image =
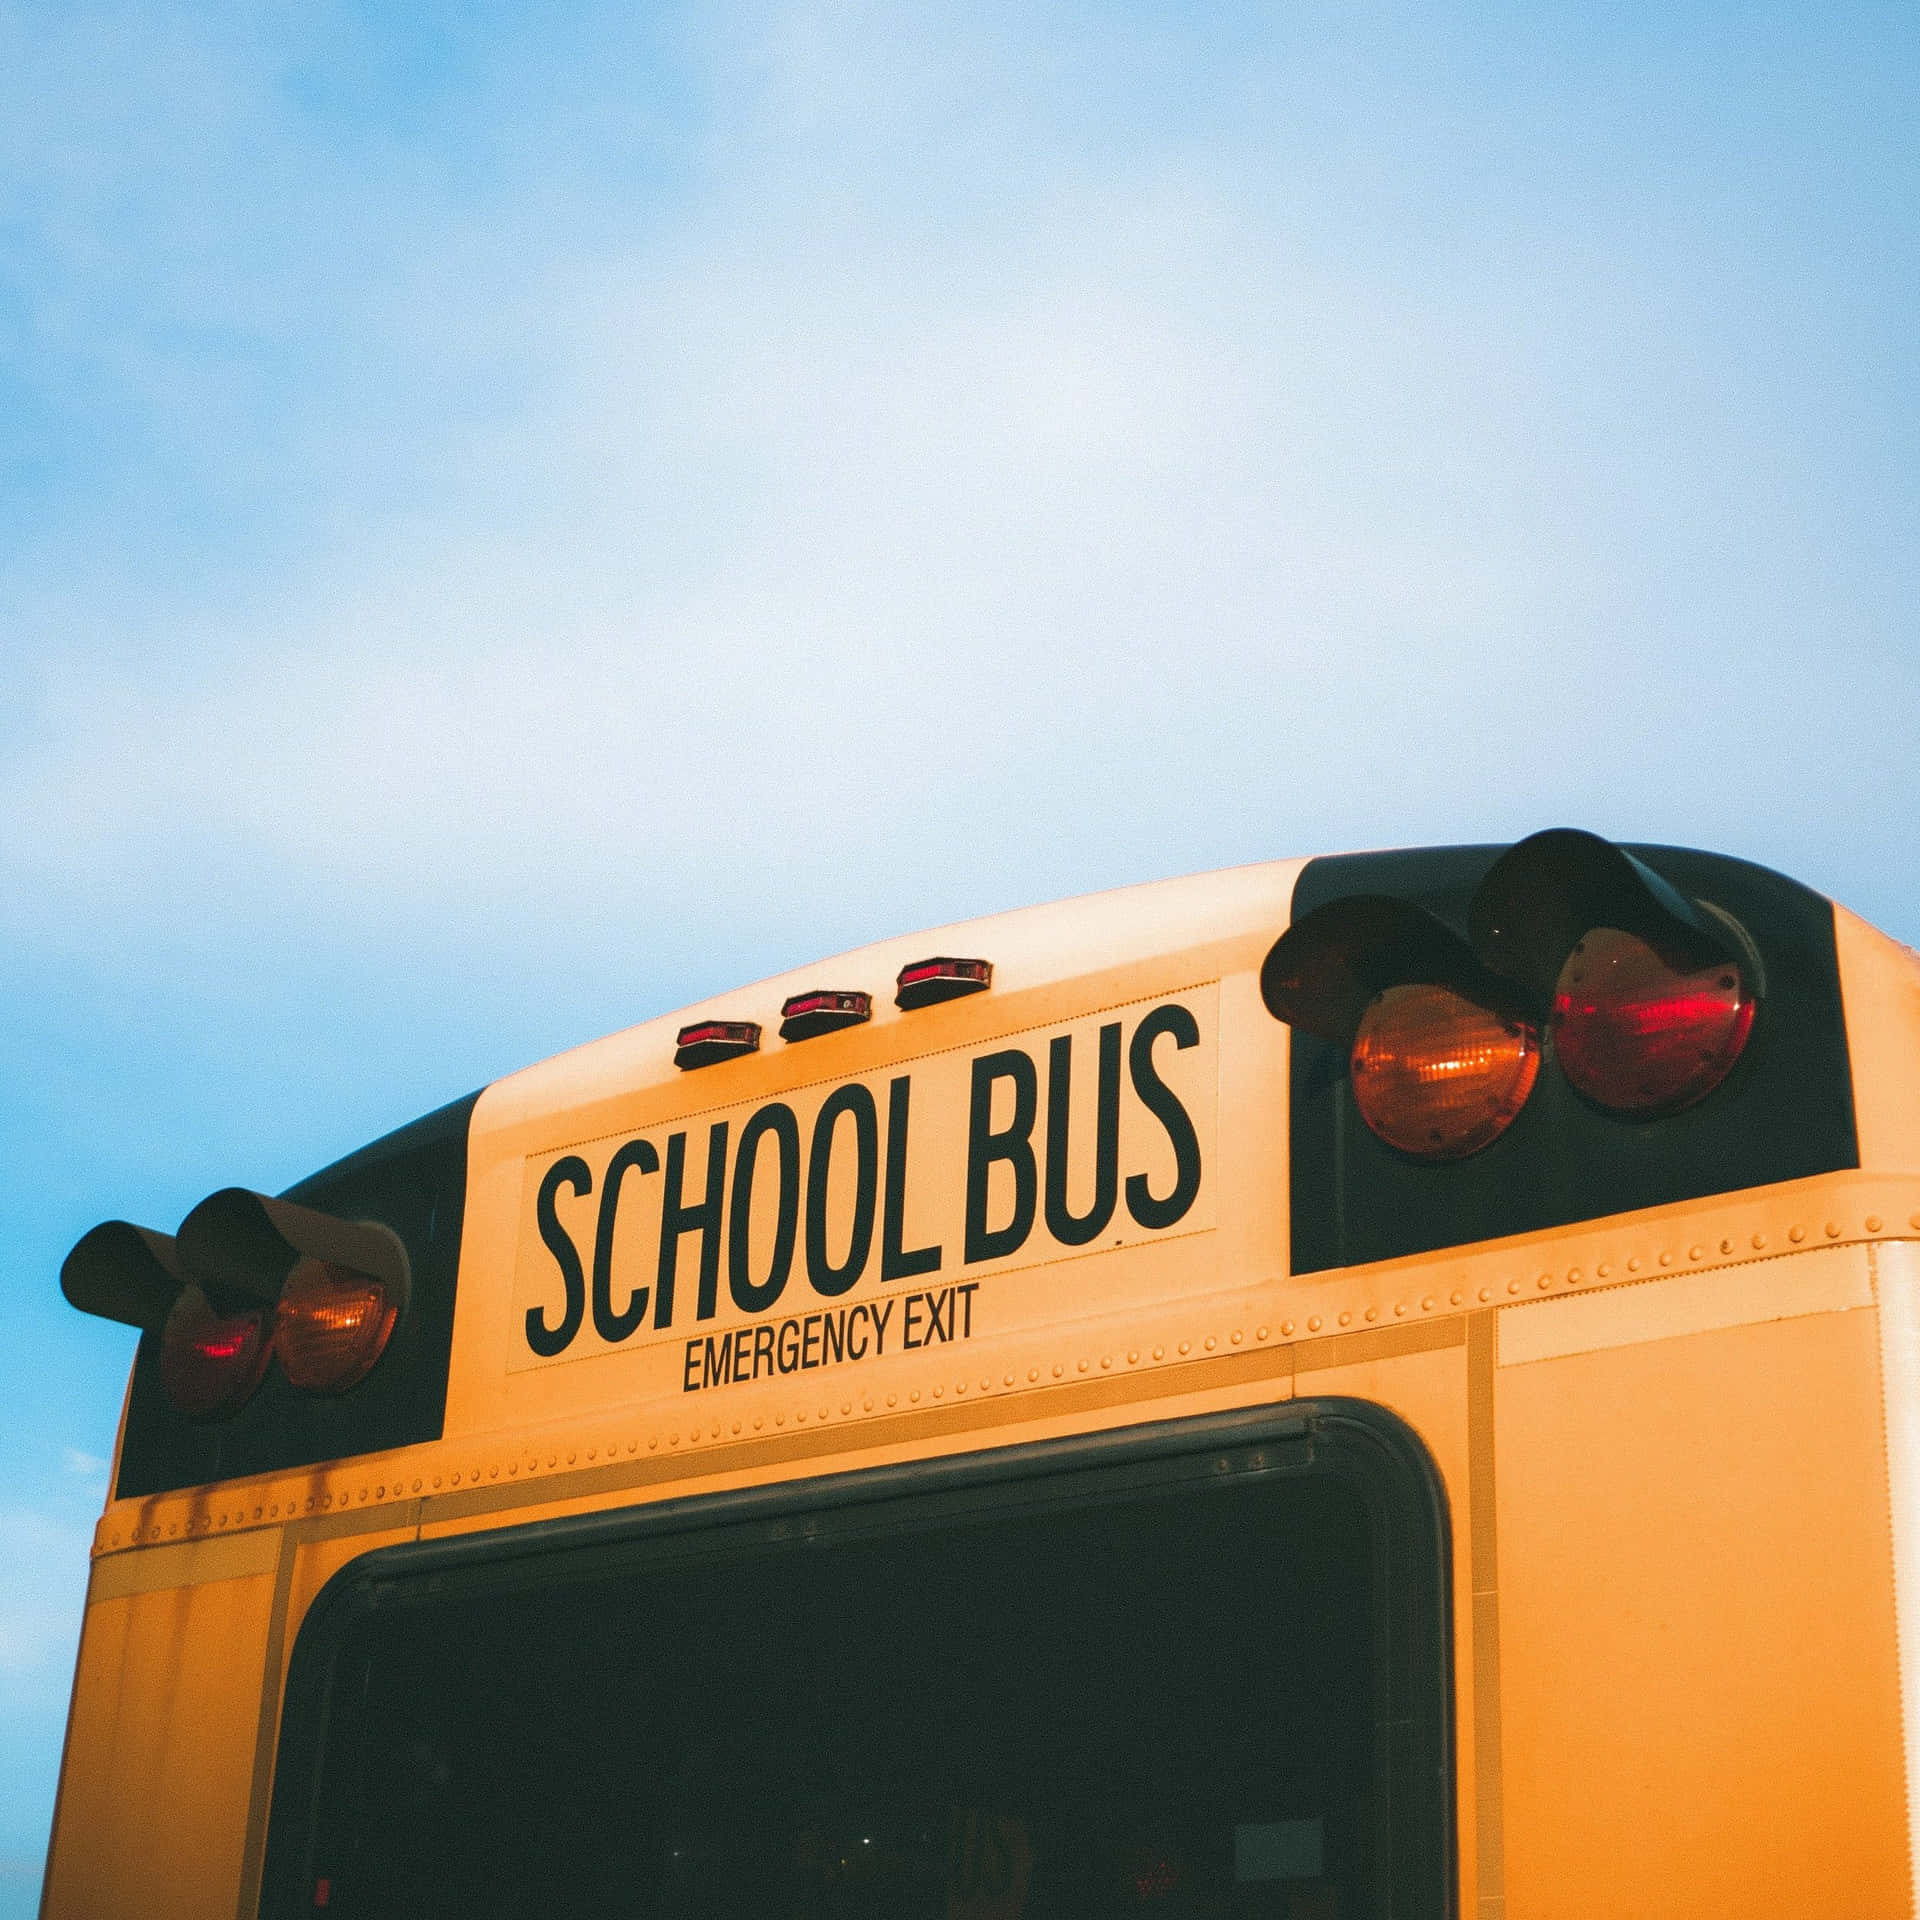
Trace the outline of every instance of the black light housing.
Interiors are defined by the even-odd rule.
[[[309,1257],[380,1280],[398,1311],[404,1312],[410,1291],[406,1249],[396,1234],[378,1223],[349,1221],[290,1202],[236,1187],[220,1190],[198,1204],[181,1224],[177,1245],[182,1270],[214,1292],[267,1303],[276,1302],[296,1263]]]
[[[61,1266],[60,1286],[68,1302],[81,1311],[154,1333],[160,1332],[184,1284],[176,1241],[170,1236],[120,1220],[109,1220],[89,1230],[72,1248]]]
[[[761,1028],[758,1023],[713,1019],[694,1023],[678,1030],[674,1064],[681,1070],[697,1069],[744,1056],[760,1049]]]
[[[937,956],[903,966],[896,979],[896,1007],[910,1011],[989,989],[992,979],[992,964],[984,959]]]
[[[782,1005],[781,1040],[789,1042],[805,1040],[870,1021],[872,1009],[872,995],[861,991],[815,990],[788,998]]]
[[[1762,990],[1759,956],[1745,930],[1724,910],[1685,896],[1632,854],[1582,829],[1545,830],[1520,841],[1498,859],[1477,888],[1466,916],[1472,950],[1488,968],[1539,996],[1551,996],[1565,961],[1579,942],[1595,928],[1614,928],[1646,942],[1670,967],[1687,972],[1731,961],[1740,966],[1755,993]]]
[[[1516,1017],[1538,1017],[1529,996],[1485,966],[1465,941],[1430,911],[1389,896],[1357,894],[1327,902],[1291,926],[1268,953],[1260,975],[1262,997],[1272,1016],[1345,1048],[1350,1047],[1368,1004],[1390,987],[1415,984],[1443,986],[1492,1011]]]

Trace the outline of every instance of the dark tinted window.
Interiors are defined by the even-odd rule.
[[[542,1559],[385,1589],[359,1610],[333,1655],[306,1862],[285,1888],[286,1910],[358,1915],[649,1915],[665,1920],[967,1916],[1226,1915],[1302,1920],[1443,1909],[1437,1797],[1423,1777],[1390,1820],[1390,1776],[1413,1756],[1396,1606],[1381,1502],[1355,1477],[1311,1470],[1302,1444],[1289,1467],[1272,1448],[1160,1470],[1142,1485],[917,1513],[873,1510],[728,1541],[684,1538],[632,1552]],[[1429,1685],[1426,1774],[1436,1773],[1438,1693]]]

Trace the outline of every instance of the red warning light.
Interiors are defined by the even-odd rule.
[[[789,1042],[804,1040],[866,1022],[871,1019],[872,997],[867,992],[819,990],[789,997],[783,1004],[780,1037]]]
[[[1670,965],[1644,940],[1615,928],[1591,928],[1568,956],[1557,982],[1552,1011],[1552,1029],[1559,1063],[1575,1090],[1610,1111],[1632,1117],[1653,1117],[1689,1106],[1716,1089],[1741,1055],[1752,1027],[1757,1003],[1742,966],[1729,959],[1686,972]]]
[[[740,1057],[759,1050],[761,1029],[757,1022],[709,1020],[692,1024],[679,1030],[674,1061],[677,1068],[688,1070],[703,1067]]]
[[[165,1394],[178,1411],[194,1419],[211,1419],[237,1411],[257,1389],[271,1354],[272,1309],[254,1305],[226,1312],[215,1306],[198,1285],[184,1285],[167,1317],[161,1337],[161,1375]]]
[[[896,1005],[903,1010],[913,1010],[985,990],[991,986],[992,966],[987,960],[972,958],[934,957],[905,966],[897,977]]]

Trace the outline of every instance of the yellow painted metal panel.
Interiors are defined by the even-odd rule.
[[[158,1920],[234,1913],[247,1841],[249,1796],[275,1582],[268,1572],[119,1594],[89,1607],[78,1666],[58,1822],[46,1881],[44,1920],[96,1920],[123,1914]]]
[[[1508,1910],[1515,1915],[1666,1914],[1745,1920],[1754,1914],[1895,1915],[1908,1911],[1906,1839],[1886,1481],[1880,1422],[1876,1317],[1871,1310],[1814,1316],[1591,1351],[1497,1371],[1498,1505]]]

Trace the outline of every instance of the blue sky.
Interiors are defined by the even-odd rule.
[[[279,1187],[392,1125],[534,1058],[722,988],[886,933],[1118,883],[1301,851],[1517,835],[1551,823],[1722,847],[1790,870],[1913,940],[1920,484],[1920,22],[1910,8],[930,6],[0,6],[0,1280],[9,1332],[0,1366],[0,1916],[29,1910],[49,1813],[85,1561],[131,1340],[63,1308],[54,1276],[77,1233],[109,1214],[169,1225],[215,1185]]]

